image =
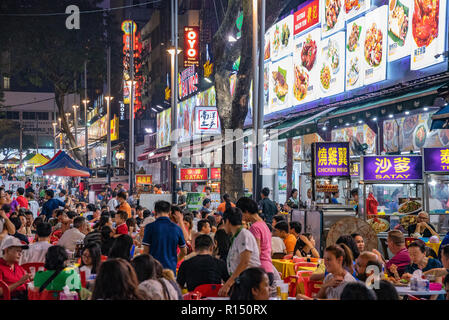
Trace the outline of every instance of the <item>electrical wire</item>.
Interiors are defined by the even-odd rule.
[[[146,5],[148,4],[152,4],[161,2],[163,0],[156,0],[152,1],[148,1],[143,3],[118,7],[101,9],[85,11],[80,11],[79,14],[90,13],[104,12],[109,11],[123,9]],[[0,13],[0,16],[12,16],[23,17],[27,17],[32,16],[30,17],[48,16],[67,15],[68,13],[63,12],[65,13],[52,13],[32,14],[10,14]]]

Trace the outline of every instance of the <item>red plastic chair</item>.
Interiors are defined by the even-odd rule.
[[[301,267],[313,267],[311,268],[315,267],[316,269],[317,265],[316,263],[308,262],[298,262],[300,263],[296,263],[294,267],[296,273],[297,271],[298,273],[298,268]]]
[[[298,276],[289,276],[284,279],[284,283],[288,283],[289,285],[288,294],[289,292],[289,297],[296,297],[297,289],[297,285],[299,281],[300,280]],[[302,282],[302,277],[301,280]]]
[[[200,300],[202,296],[200,292],[189,292],[183,295],[183,300]]]
[[[86,275],[85,271],[80,271],[79,273],[82,287],[85,288],[86,288]]]
[[[306,270],[298,270],[296,273],[297,276],[301,276],[303,278],[308,278],[312,275],[314,271]]]
[[[196,287],[196,288],[192,291],[196,293],[197,292],[201,293],[201,296],[204,297],[218,297],[218,292],[222,287],[224,285],[220,284],[204,284]]]
[[[297,258],[293,258],[293,263],[306,262],[306,258],[302,257],[295,257]]]
[[[419,298],[415,296],[408,294],[407,296],[408,300],[414,300],[412,301],[419,300],[427,300],[425,299]]]
[[[285,255],[283,258],[283,259],[288,260],[293,258],[293,254],[287,254],[289,255]]]
[[[312,298],[318,293],[321,287],[322,283],[321,281],[311,281],[307,278],[304,279],[305,285],[305,295]]]
[[[20,266],[24,269],[28,273],[34,274],[33,275],[37,273],[37,271],[45,271],[44,265],[45,265],[44,263],[40,262],[37,262],[33,263],[27,263]]]
[[[0,296],[0,300],[11,300],[11,297],[9,287],[4,281],[0,280],[0,288],[1,288],[3,292],[2,296]]]
[[[59,291],[48,290],[44,290],[41,292],[39,292],[39,288],[34,288],[30,290],[28,290],[28,300],[59,300]]]

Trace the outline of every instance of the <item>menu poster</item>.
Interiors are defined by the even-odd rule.
[[[271,32],[269,30],[264,36],[264,60],[267,60],[271,58],[271,45],[270,36]],[[270,29],[271,31],[271,28]]]
[[[378,82],[386,79],[386,72],[387,30],[388,6],[385,5],[374,10],[366,14],[366,28],[364,40],[364,63],[365,67],[364,84],[366,85]]]
[[[177,130],[185,130],[182,132],[180,131],[178,135],[178,142],[182,142],[190,140],[193,131],[192,126],[193,121],[192,116],[194,99],[193,98],[180,102],[178,105]]]
[[[269,83],[270,69],[271,63],[264,63],[264,107],[264,114],[267,114],[269,111]]]
[[[321,13],[322,19],[322,38],[326,37],[335,33],[345,28],[345,11],[344,4],[345,0],[320,0],[320,7],[322,14]]]
[[[346,0],[344,1],[345,9],[344,7],[345,11],[346,20],[348,20],[361,14],[369,9],[371,5],[371,0]]]
[[[272,27],[271,36],[270,55],[272,61],[277,60],[287,55],[291,54],[292,50],[293,42],[293,15],[290,15],[277,23]]]
[[[346,91],[358,88],[363,86],[364,80],[364,64],[362,60],[363,54],[363,48],[365,33],[366,33],[365,16],[347,24],[346,41]]]
[[[410,55],[411,30],[412,4],[413,0],[389,0],[389,8],[388,31],[388,61],[390,62],[404,57]]]
[[[291,103],[290,98],[292,93],[293,75],[292,60],[292,56],[288,56],[283,59],[271,64],[269,75],[269,113],[279,111],[290,107]]]
[[[319,68],[319,86],[321,89],[322,97],[335,95],[344,91],[345,87],[345,32],[340,32],[332,36],[321,41],[321,50]]]
[[[431,1],[415,0],[414,3],[412,17],[412,35],[413,39],[411,47],[411,70],[416,70],[424,68],[444,61],[444,55],[439,55],[444,52],[446,36],[445,30],[446,26],[446,8],[447,0],[435,0]],[[425,6],[426,11],[422,10]]]
[[[314,100],[319,97],[318,86],[319,88],[319,74],[318,57],[320,50],[320,28],[315,28],[315,29],[299,37],[294,40],[293,63],[293,76],[294,80],[293,87],[292,104],[296,105]]]
[[[170,145],[171,141],[170,142],[171,128],[171,109],[167,109],[157,114],[157,148],[160,148],[165,147]]]
[[[320,23],[320,9],[319,11],[320,4],[320,0],[311,0],[306,2],[302,5],[300,9],[294,13],[294,35],[299,34],[308,29]]]

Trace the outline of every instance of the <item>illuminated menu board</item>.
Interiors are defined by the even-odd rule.
[[[288,113],[303,111],[390,87],[400,82],[408,81],[448,71],[447,58],[443,55],[447,48],[447,1],[435,0],[428,3],[426,10],[422,10],[424,0],[310,0],[300,6],[297,11],[273,25],[265,35],[264,64],[264,108],[266,121]]]

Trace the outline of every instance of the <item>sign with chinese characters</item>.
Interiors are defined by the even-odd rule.
[[[192,65],[179,74],[178,78],[179,90],[179,99],[182,99],[187,97],[197,92],[198,90],[198,74],[195,70],[195,66],[193,65]]]
[[[367,156],[363,157],[363,180],[368,181],[399,181],[422,180],[423,176],[422,165],[422,156],[404,156],[400,155],[394,156],[384,156]]]
[[[199,66],[199,26],[185,26],[184,29],[184,67],[188,67],[192,65]]]
[[[208,176],[208,169],[206,168],[183,168],[185,169],[180,169],[180,180],[186,181],[207,180]]]
[[[360,163],[356,162],[352,162],[350,165],[350,176],[358,177],[360,174]]]
[[[424,148],[424,167],[426,172],[449,172],[449,147],[444,148]]]
[[[136,174],[136,185],[139,185],[152,184],[152,175],[148,175]]]
[[[221,168],[211,168],[210,171],[211,169],[210,179],[213,180],[220,180],[221,178]]]
[[[294,35],[298,34],[307,29],[319,23],[320,21],[319,12],[319,0],[314,0],[311,2],[307,2],[305,6],[304,6],[294,13]]]
[[[318,142],[314,144],[314,175],[317,177],[348,176],[350,175],[349,162],[349,142]]]
[[[213,107],[195,107],[195,134],[208,133],[213,133],[220,134],[220,122],[217,108],[212,106]]]

